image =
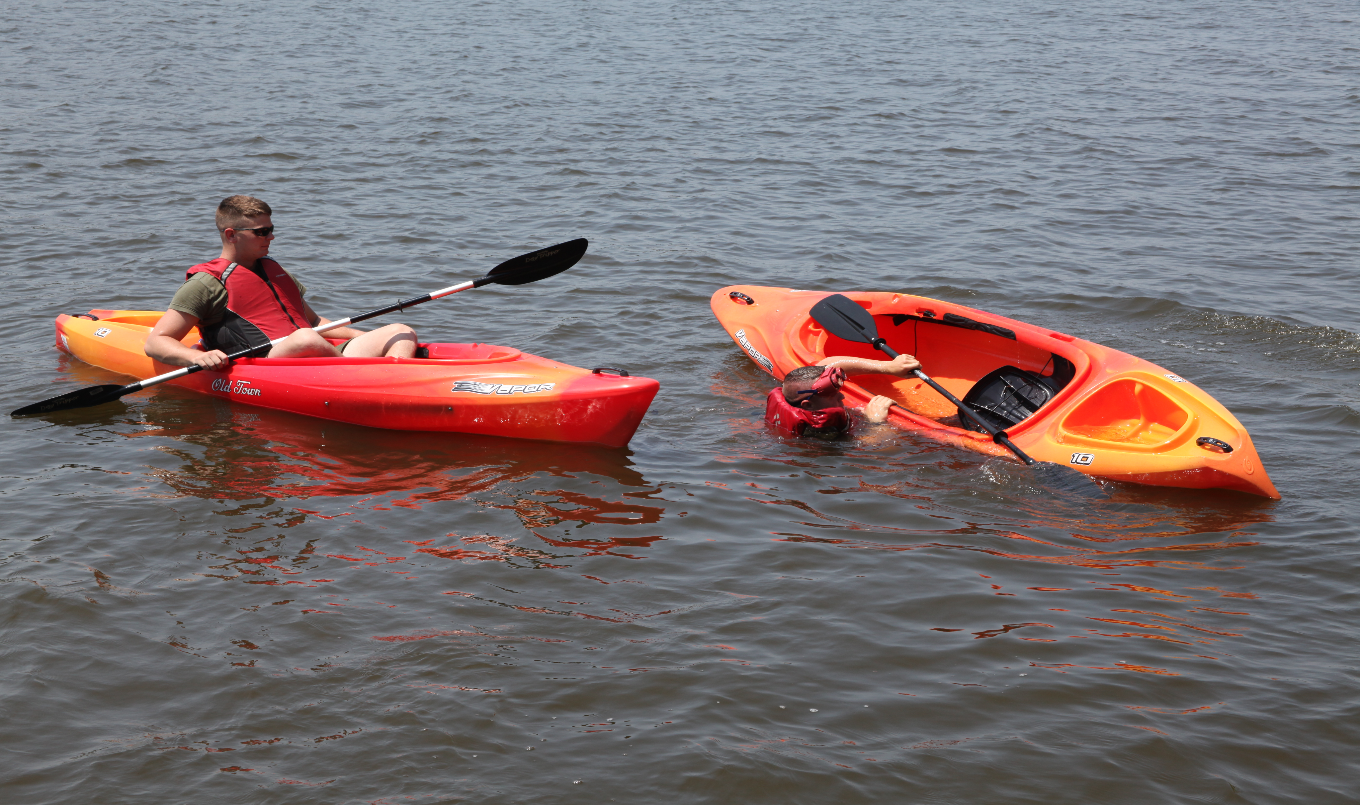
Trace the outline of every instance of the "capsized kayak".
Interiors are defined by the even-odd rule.
[[[1062,333],[944,301],[898,293],[845,293],[870,313],[888,346],[919,358],[925,372],[960,399],[986,399],[996,387],[1012,398],[1028,377],[1049,398],[1005,430],[1011,441],[1036,460],[1059,463],[1093,476],[1134,483],[1199,489],[1224,488],[1279,499],[1244,426],[1209,394],[1178,375],[1140,358]],[[779,380],[796,367],[813,364],[830,354],[883,359],[871,345],[844,340],[825,331],[808,313],[812,306],[831,293],[745,285],[720,288],[711,298],[711,308],[726,331],[757,365]],[[992,455],[1012,455],[987,434],[965,428],[956,408],[920,379],[857,374],[843,388],[848,405],[861,406],[880,393],[899,403],[890,409],[889,422],[947,443]]]
[[[248,358],[236,360],[224,371],[201,371],[168,382],[235,402],[297,413],[330,420],[393,430],[470,433],[558,442],[592,443],[621,448],[629,442],[660,387],[656,380],[575,367],[502,346],[486,344],[428,343],[429,359],[367,358]],[[142,352],[146,337],[163,313],[159,311],[93,310],[88,314],[56,317],[56,347],[89,364],[144,380],[176,368],[154,361]],[[190,347],[199,341],[196,327],[182,341]]]

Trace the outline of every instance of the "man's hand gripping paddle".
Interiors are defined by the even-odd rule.
[[[584,237],[518,256],[501,263],[484,276],[388,306],[313,328],[319,334],[463,291],[491,284],[522,285],[548,278],[567,270],[577,263],[587,250],[588,242]],[[195,365],[125,385],[104,385],[88,387],[47,399],[10,412],[12,417],[41,414],[100,405],[161,383],[201,371],[204,367]],[[229,360],[260,355],[284,339],[279,337],[269,343],[227,355]]]
[[[898,354],[878,334],[872,316],[861,306],[843,295],[836,294],[824,298],[811,308],[810,314],[814,320],[830,333],[844,340],[869,344],[894,359]],[[1041,474],[1052,485],[1090,494],[1093,487],[1099,489],[1098,485],[1087,476],[1073,469],[1049,462],[1038,462],[1012,443],[1005,432],[992,427],[950,392],[919,369],[915,369],[914,374],[937,391],[983,428],[998,443],[1002,444],[1024,463]]]

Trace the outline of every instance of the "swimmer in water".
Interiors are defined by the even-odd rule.
[[[771,390],[767,398],[766,420],[781,436],[790,437],[808,436],[823,439],[836,439],[847,435],[853,430],[853,422],[845,407],[841,388],[848,376],[874,373],[908,377],[921,365],[913,356],[903,354],[889,361],[843,356],[827,357],[815,365],[796,368],[787,374],[782,385]],[[885,422],[892,399],[878,394],[862,408],[865,418],[874,423]]]

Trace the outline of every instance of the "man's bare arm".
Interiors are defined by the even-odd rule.
[[[225,367],[229,362],[225,353],[219,350],[202,352],[184,345],[181,339],[199,323],[197,318],[170,308],[154,326],[145,343],[144,350],[146,355],[165,364],[184,367],[198,365],[210,370]]]
[[[886,361],[846,356],[830,356],[819,361],[816,365],[823,366],[833,366],[841,369],[848,375],[867,374],[871,373],[895,375],[901,377],[912,377],[914,370],[920,368],[920,362],[910,355],[899,354],[895,359]]]

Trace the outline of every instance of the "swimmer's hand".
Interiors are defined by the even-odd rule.
[[[893,402],[890,398],[882,395],[877,395],[870,400],[862,409],[863,413],[867,420],[874,423],[881,423],[886,421],[889,409]]]
[[[920,362],[913,356],[906,354],[900,354],[886,363],[888,367],[883,370],[884,373],[891,374],[901,377],[909,377],[913,376],[913,372],[921,366]]]

